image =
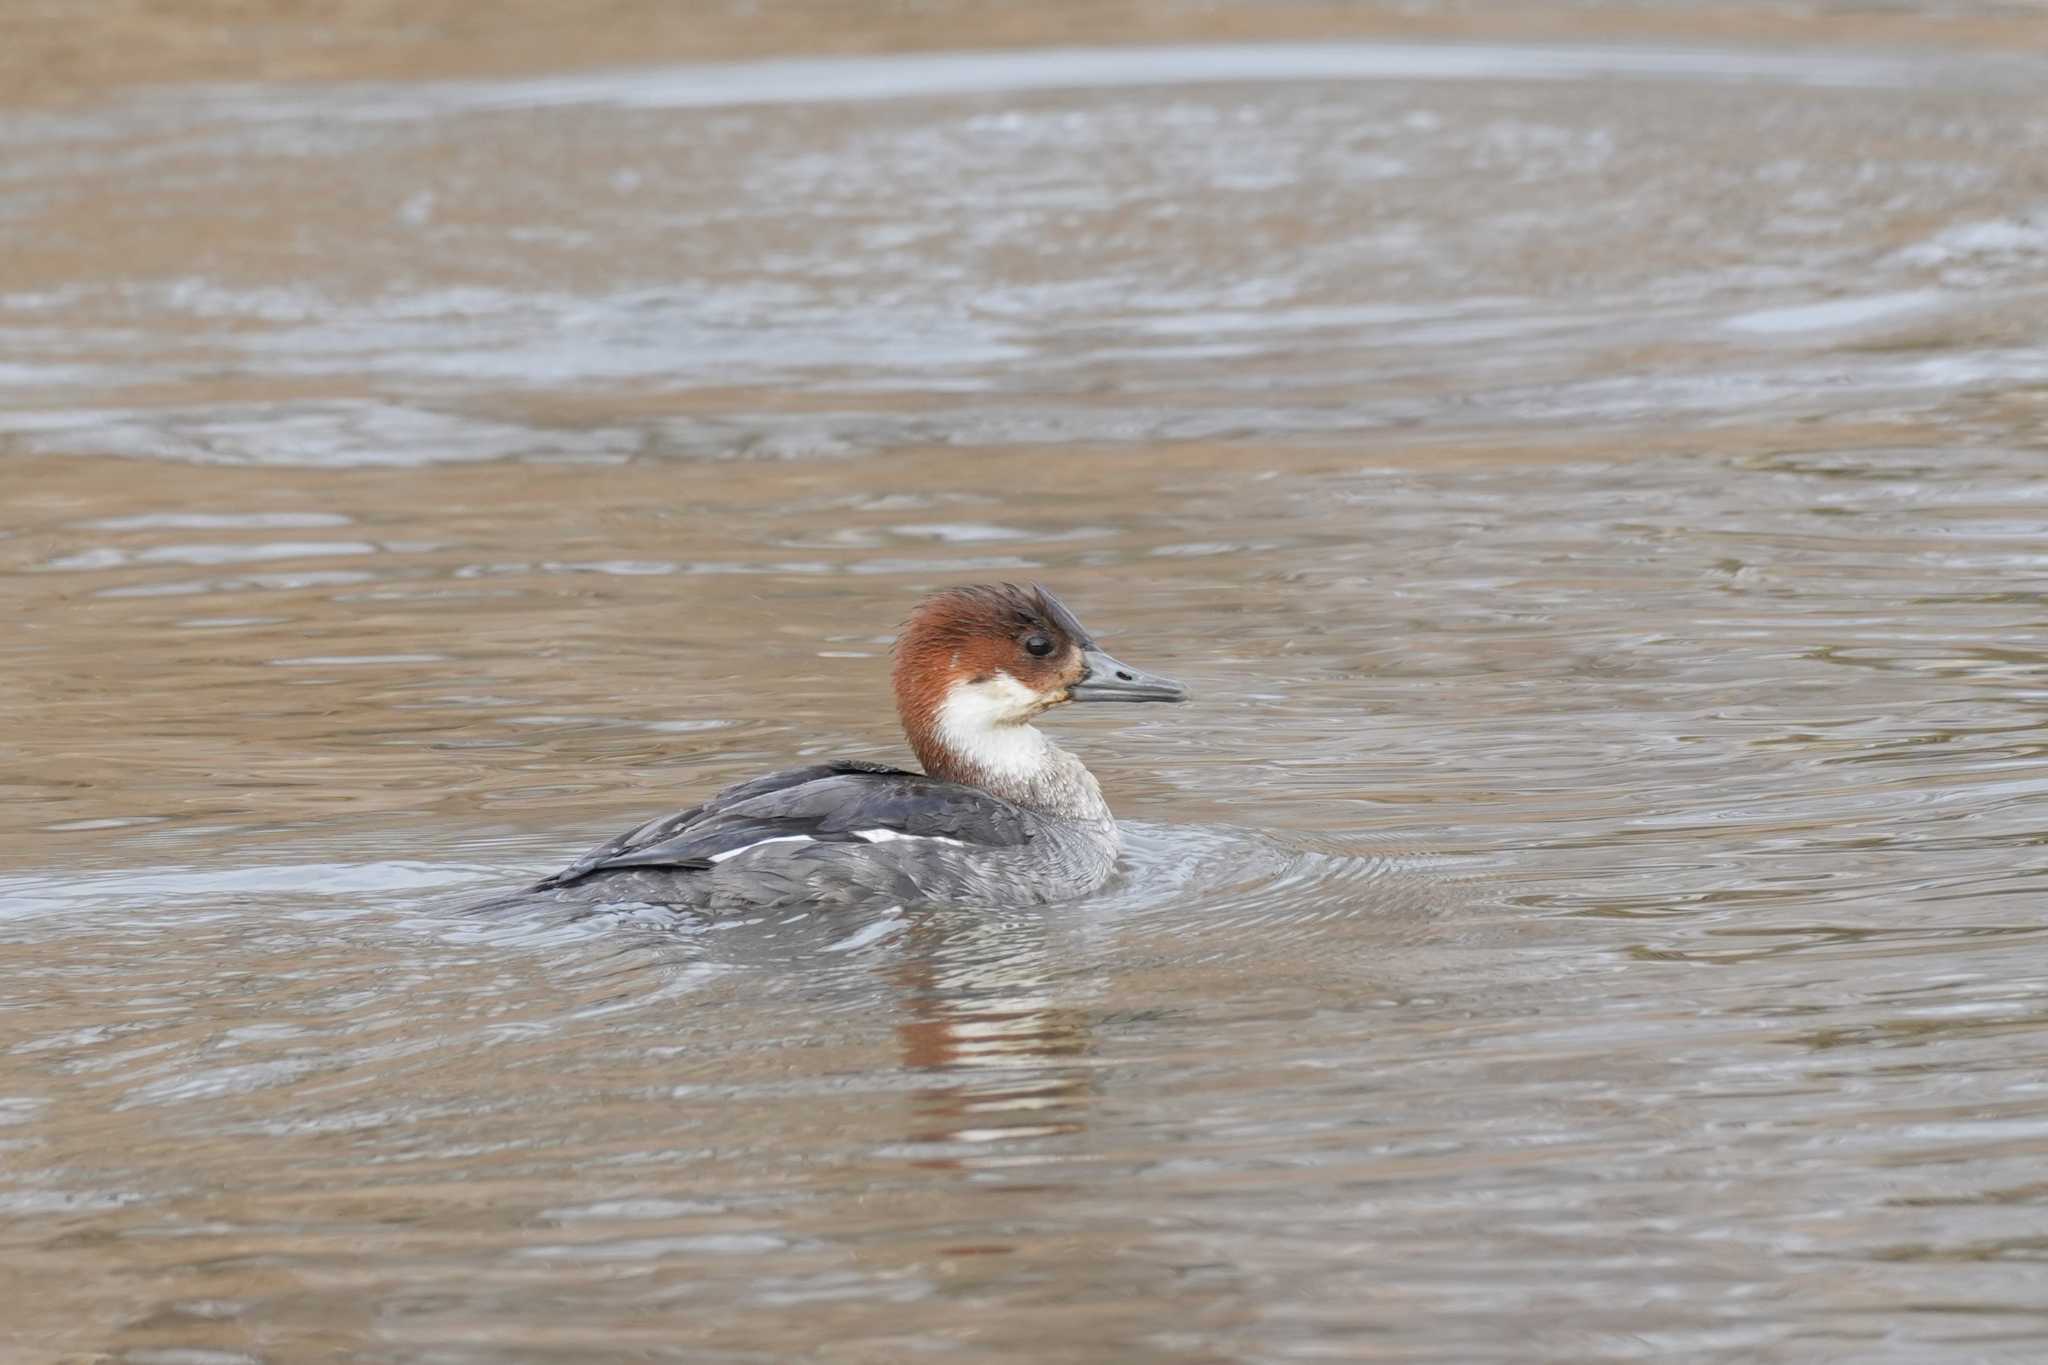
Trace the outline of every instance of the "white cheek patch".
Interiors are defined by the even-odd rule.
[[[710,856],[707,861],[716,864],[733,858],[757,848],[770,844],[800,842],[804,843],[817,842],[809,835],[793,835],[772,837]]]
[[[1017,723],[1029,718],[1039,704],[1039,695],[1007,672],[1000,671],[984,681],[958,684],[950,689],[941,708],[946,720],[954,720],[968,728]]]
[[[882,843],[914,840],[960,847],[965,846],[965,841],[946,836],[922,836],[910,835],[900,831],[884,828],[853,831],[856,837],[870,843]]]

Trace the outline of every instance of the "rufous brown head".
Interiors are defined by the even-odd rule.
[[[1086,629],[1052,593],[1040,585],[997,584],[956,587],[936,593],[918,605],[897,640],[893,679],[899,712],[907,735],[931,772],[939,732],[1023,724],[1049,708],[1071,701],[1180,702],[1188,696],[1183,685],[1125,665],[1101,650]]]

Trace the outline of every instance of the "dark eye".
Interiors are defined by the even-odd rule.
[[[1054,648],[1054,643],[1051,638],[1043,634],[1033,634],[1026,637],[1023,642],[1024,647],[1032,656],[1043,657],[1050,654]]]

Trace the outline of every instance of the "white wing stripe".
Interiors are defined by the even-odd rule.
[[[853,831],[856,837],[871,843],[880,843],[909,840],[921,840],[955,846],[965,846],[964,841],[946,836],[917,836],[886,828]]]
[[[966,841],[946,836],[924,836],[910,835],[897,830],[879,827],[872,829],[853,831],[855,837],[869,843],[881,843],[901,841],[916,841],[964,847]],[[801,842],[817,842],[811,835],[790,835],[767,838],[710,856],[707,861],[715,864],[731,859],[754,849],[770,844]]]
[[[727,860],[764,845],[788,842],[815,842],[810,835],[793,835],[772,837],[710,856],[707,861],[715,864]]]

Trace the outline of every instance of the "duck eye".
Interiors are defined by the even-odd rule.
[[[1039,657],[1047,656],[1053,651],[1054,643],[1049,637],[1043,634],[1032,634],[1023,641],[1024,647],[1031,655]]]

